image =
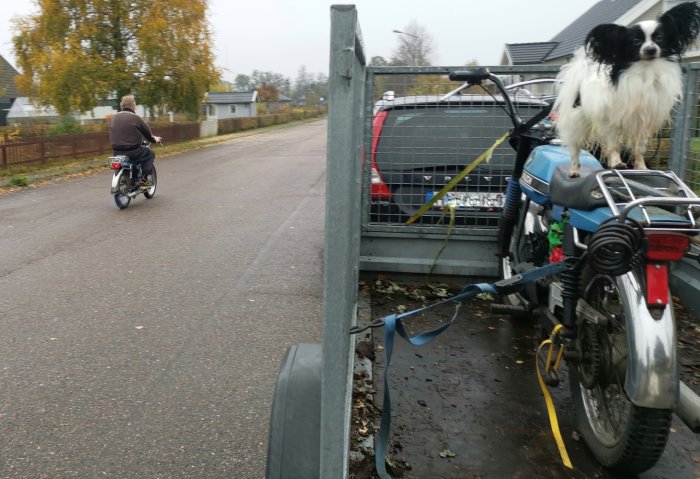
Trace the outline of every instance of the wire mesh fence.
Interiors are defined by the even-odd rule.
[[[686,97],[684,101],[686,105],[685,114],[682,119],[685,123],[685,127],[683,131],[684,150],[683,161],[679,162],[679,173],[688,185],[696,194],[700,195],[700,104],[699,100],[700,86],[700,64],[693,64],[688,69],[688,87],[686,91]]]
[[[479,164],[410,226],[407,221],[438,192],[453,180],[512,127],[499,96],[491,87],[472,86],[445,100],[445,95],[460,86],[459,82],[449,81],[448,73],[460,68],[396,67],[375,67],[369,69],[368,80],[367,118],[365,130],[365,163],[363,183],[365,203],[364,225],[366,230],[444,233],[446,228],[453,233],[469,235],[496,230],[504,198],[505,186],[514,162],[514,151],[507,141],[496,148],[491,157]],[[559,70],[558,66],[527,67],[490,67],[509,88],[522,119],[526,120],[533,116],[556,95],[556,86],[553,81]],[[680,170],[673,158],[674,127],[670,124],[649,140],[646,158],[648,168]],[[700,121],[696,106],[691,137],[679,139],[688,143],[688,158],[681,173],[696,191],[700,189]],[[686,123],[681,111],[687,106],[683,102],[674,113],[674,120]],[[700,87],[697,70],[690,70],[696,92]],[[540,83],[518,87],[519,82],[541,79]],[[694,101],[697,95],[692,95],[685,101]]]

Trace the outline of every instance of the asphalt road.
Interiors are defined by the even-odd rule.
[[[319,342],[321,337],[326,121],[315,122],[254,135],[156,161],[159,183],[155,199],[136,198],[126,210],[118,211],[109,192],[110,172],[61,182],[0,197],[0,478],[260,478],[264,477],[268,420],[277,371],[287,347],[298,342]]]

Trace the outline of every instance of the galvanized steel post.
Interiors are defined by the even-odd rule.
[[[359,263],[361,185],[361,153],[366,64],[356,8],[352,5],[332,5],[331,10],[331,34],[329,76],[329,97],[326,187],[323,342],[320,461],[319,478],[347,478],[352,385],[353,339],[348,333],[356,318]]]

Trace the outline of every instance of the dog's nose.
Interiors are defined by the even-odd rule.
[[[658,56],[658,52],[659,52],[658,48],[655,46],[648,46],[643,48],[642,53],[643,57],[648,59],[655,58]]]

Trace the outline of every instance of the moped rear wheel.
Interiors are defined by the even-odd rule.
[[[115,205],[120,209],[124,209],[128,207],[131,200],[131,197],[128,195],[129,191],[129,180],[128,175],[122,174],[119,180],[117,191],[114,195]]]
[[[638,474],[652,467],[662,455],[668,438],[672,411],[667,409],[652,409],[635,406],[625,392],[624,387],[628,357],[627,344],[626,319],[618,284],[612,277],[583,271],[583,296],[586,302],[607,318],[606,325],[583,324],[578,328],[583,356],[579,363],[570,363],[570,383],[577,414],[577,426],[585,442],[600,464],[612,470],[629,474]]]

